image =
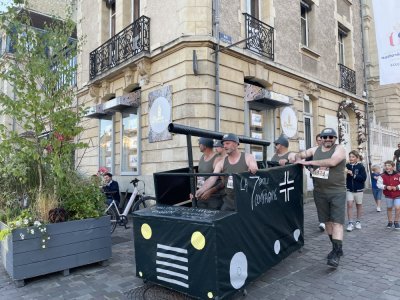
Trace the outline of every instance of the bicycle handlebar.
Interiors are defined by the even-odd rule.
[[[140,180],[136,178],[135,178],[129,183],[136,185]]]

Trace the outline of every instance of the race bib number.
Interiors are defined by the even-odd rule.
[[[320,167],[312,171],[312,177],[317,178],[324,179],[328,179],[329,175],[329,168],[327,167]]]
[[[197,188],[201,188],[203,186],[205,179],[204,177],[197,177]]]
[[[233,186],[233,176],[229,176],[228,179],[227,184],[227,188],[231,189],[235,188]]]

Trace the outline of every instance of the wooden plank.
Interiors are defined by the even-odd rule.
[[[44,249],[38,249],[33,251],[20,253],[14,255],[14,265],[15,267],[42,261],[51,260],[62,257],[67,256],[75,255],[86,252],[93,251],[107,247],[111,247],[111,240],[108,238],[102,237],[104,238],[95,239],[84,241],[80,241],[77,243],[71,243],[62,245],[55,247]]]
[[[64,245],[72,244],[81,242],[94,239],[93,240],[104,237],[107,237],[111,240],[110,230],[109,227],[105,228],[97,228],[71,232],[62,234],[54,235],[49,235],[50,239],[46,241],[47,249]],[[46,250],[41,248],[42,242],[42,237],[38,235],[35,239],[31,239],[14,241],[14,253],[17,254],[24,253],[36,250]]]
[[[67,233],[69,232],[80,231],[84,228],[85,229],[92,229],[106,227],[110,228],[110,216],[104,216],[97,219],[92,218],[88,219],[70,221],[66,222],[49,224],[46,225],[46,230],[49,235],[54,235]],[[27,233],[27,228],[15,229],[12,233],[13,241],[17,241],[21,240],[21,232],[25,236],[25,240],[29,239],[33,239],[42,234],[37,229],[37,228],[32,226],[28,228],[36,230],[34,235],[32,235]]]
[[[20,280],[33,277],[51,273],[61,271],[68,269],[93,263],[105,260],[111,257],[111,248],[107,248],[99,249],[92,251],[75,255],[68,256],[51,260],[44,261],[16,267],[14,269],[14,273],[13,280]]]

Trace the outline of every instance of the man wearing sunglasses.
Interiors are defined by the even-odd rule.
[[[324,128],[320,134],[322,140],[322,144],[296,154],[296,163],[313,167],[312,173],[314,184],[314,198],[317,209],[318,217],[320,222],[324,222],[326,226],[326,231],[332,243],[332,250],[327,257],[327,264],[336,268],[339,264],[340,256],[343,255],[342,247],[343,241],[343,224],[345,223],[346,191],[345,177],[346,153],[345,148],[341,145],[335,143],[337,139],[337,134],[335,130],[331,128]],[[303,159],[313,156],[313,159],[308,161]]]

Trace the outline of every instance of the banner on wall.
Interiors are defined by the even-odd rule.
[[[400,10],[400,0],[373,0],[373,5],[375,24],[376,39],[378,51],[378,55],[380,78],[380,84],[382,85],[396,83],[400,83],[400,20],[398,14]]]

